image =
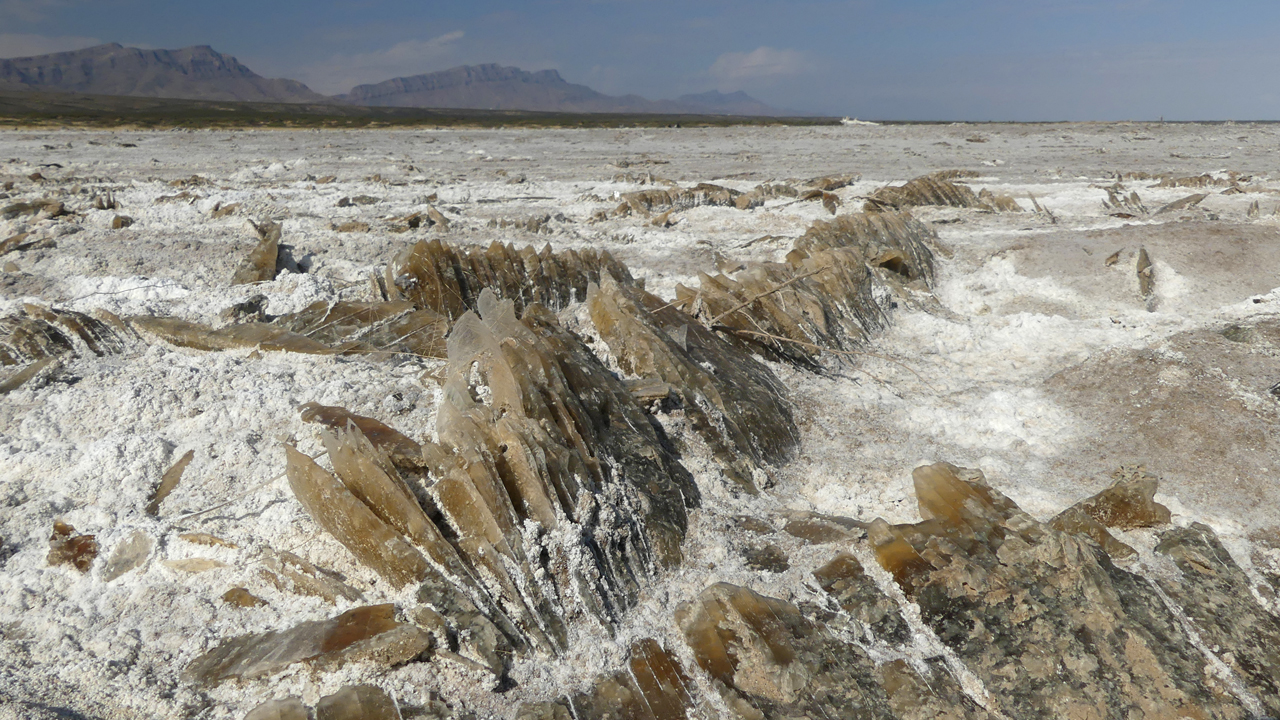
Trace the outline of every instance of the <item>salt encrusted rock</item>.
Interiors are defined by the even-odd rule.
[[[738,191],[721,186],[707,183],[700,183],[692,188],[653,189],[622,194],[620,203],[612,213],[616,216],[624,216],[634,214],[647,217],[653,212],[661,212],[669,210],[682,210],[705,205],[737,207],[745,210],[762,204],[763,200],[754,198],[739,204],[744,194]]]
[[[885,326],[885,316],[872,294],[872,277],[861,254],[848,248],[793,254],[787,263],[750,263],[732,276],[700,274],[700,288],[695,292],[682,286],[677,287],[678,304],[687,309],[700,305],[699,318],[749,349],[768,358],[811,368],[818,368],[818,358],[824,349],[849,350],[860,345],[874,332]]]
[[[250,679],[274,673],[296,663],[305,662],[324,668],[333,668],[349,662],[370,661],[388,665],[395,665],[414,659],[431,648],[431,636],[420,628],[396,620],[394,605],[376,605],[356,608],[328,620],[304,622],[289,629],[241,636],[227,640],[192,661],[182,672],[183,681],[211,687],[232,678]]]
[[[78,354],[76,339],[91,353],[99,356],[121,352],[124,348],[124,338],[103,320],[70,310],[54,309],[26,303],[21,314],[8,315],[0,319],[0,365],[6,366],[23,364],[61,356]]]
[[[1155,502],[1154,497],[1158,484],[1158,478],[1138,468],[1124,467],[1114,474],[1115,481],[1110,487],[1062,512],[1049,522],[1050,527],[1061,531],[1087,535],[1095,540],[1114,558],[1130,557],[1137,552],[1131,547],[1113,537],[1106,528],[1131,529],[1166,524],[1172,519],[1169,509]]]
[[[755,476],[767,466],[780,464],[791,458],[799,446],[799,435],[781,384],[769,369],[742,350],[730,344],[686,314],[641,289],[606,280],[602,286],[592,285],[588,292],[588,308],[596,328],[625,372],[642,377],[657,377],[672,385],[683,397],[685,410],[725,471],[742,489],[753,493],[757,490]]]
[[[279,242],[282,232],[281,224],[268,220],[254,226],[260,238],[258,243],[233,275],[231,282],[232,285],[269,281],[275,279],[278,269]]]
[[[519,315],[529,304],[538,303],[557,311],[585,299],[588,283],[600,283],[605,275],[623,284],[636,284],[626,267],[605,251],[590,249],[553,252],[549,245],[538,251],[528,246],[519,250],[496,242],[484,249],[456,247],[433,240],[417,243],[395,258],[386,271],[386,287],[393,300],[409,300],[415,307],[433,310],[452,323],[468,311],[477,309],[480,293],[487,288],[501,298],[513,301]]]
[[[487,292],[479,299],[480,313],[461,317],[449,338],[450,371],[436,425],[445,460],[432,471],[439,480],[427,490],[456,535],[459,551],[486,579],[488,590],[522,627],[523,633],[544,649],[564,648],[564,619],[590,613],[609,626],[636,600],[641,582],[659,569],[679,564],[686,523],[686,504],[697,504],[698,492],[687,472],[679,466],[665,440],[627,390],[576,337],[559,327],[551,313],[534,306],[526,310],[523,323],[515,319],[514,305]],[[557,592],[545,597],[535,584],[517,595],[514,587],[537,574]],[[532,521],[541,529],[535,534],[519,531]],[[587,565],[569,560],[573,557],[595,558]],[[520,569],[520,576],[510,577],[511,567]]]
[[[815,221],[796,242],[792,257],[801,258],[813,255],[818,251],[839,248],[854,248],[868,266],[883,268],[909,281],[922,280],[928,287],[933,285],[933,256],[928,244],[937,241],[934,231],[905,212],[866,212],[839,216],[828,221]]]
[[[856,635],[865,639],[899,644],[908,643],[911,631],[899,612],[896,602],[886,596],[866,573],[860,562],[852,554],[842,553],[812,573],[820,586],[839,604],[853,622],[850,627]]]
[[[948,670],[941,658],[933,658],[925,661],[928,671],[923,677],[906,660],[899,659],[887,662],[877,667],[877,679],[886,692],[894,715],[902,720],[983,720],[994,717],[970,698]]]
[[[1234,561],[1211,528],[1201,523],[1193,523],[1190,527],[1173,529],[1162,534],[1155,552],[1171,557],[1183,574],[1179,581],[1162,575],[1157,580],[1165,591],[1191,619],[1203,642],[1216,652],[1219,658],[1231,668],[1262,704],[1269,717],[1280,717],[1280,619],[1261,605],[1254,596],[1249,578]]]
[[[612,375],[577,337],[560,327],[553,315],[536,304],[527,308],[523,322],[516,319],[513,301],[501,301],[487,289],[478,300],[481,315],[467,313],[458,320],[448,340],[450,365],[436,425],[439,443],[417,443],[378,421],[332,407],[305,405],[304,417],[334,428],[321,434],[337,478],[297,451],[287,447],[289,481],[301,503],[320,525],[393,585],[420,584],[419,596],[458,630],[495,635],[472,650],[497,673],[502,673],[501,646],[555,653],[567,648],[566,622],[586,614],[609,626],[636,600],[647,577],[679,564],[688,508],[697,505],[699,491],[662,434],[622,382]],[[417,493],[400,476],[397,466],[420,470]]]
[[[697,695],[696,687],[688,677],[676,658],[653,639],[644,639],[631,644],[627,667],[619,672],[599,678],[589,690],[549,702],[527,704],[521,707],[517,715],[518,720],[603,720],[607,718],[626,718],[630,720],[682,720],[689,716]]]
[[[834,633],[804,617],[796,606],[778,599],[766,597],[740,587],[719,583],[702,592],[697,599],[678,607],[675,620],[702,670],[707,673],[726,704],[740,716],[763,718],[894,718],[887,695],[875,679],[875,664],[860,646],[837,639]]]
[[[325,355],[335,353],[333,349],[321,343],[271,324],[252,322],[238,324],[215,330],[206,325],[170,317],[134,316],[127,320],[133,327],[156,336],[168,343],[197,350],[210,351],[257,347],[269,351],[283,351]]]
[[[1017,718],[1056,718],[1076,715],[1123,719],[1139,713],[1146,717],[1242,718],[1248,715],[1241,701],[1206,670],[1205,658],[1153,587],[1144,579],[1120,569],[1090,543],[1037,522],[985,483],[981,473],[941,463],[916,469],[914,476],[922,523],[892,526],[879,519],[868,530],[879,560],[919,608],[923,619],[983,683],[1002,713]]]
[[[808,512],[792,512],[787,514],[787,521],[782,530],[792,536],[811,544],[823,544],[848,541],[865,536],[866,523],[851,518]]]
[[[752,569],[763,572],[778,573],[785,572],[790,566],[789,559],[785,551],[775,544],[769,544],[762,546],[745,548],[742,553],[746,566]]]

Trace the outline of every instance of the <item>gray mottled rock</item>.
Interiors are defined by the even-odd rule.
[[[1270,715],[1280,717],[1280,619],[1266,610],[1251,593],[1249,578],[1233,560],[1212,529],[1205,524],[1193,523],[1190,527],[1174,529],[1162,534],[1156,552],[1169,556],[1184,574],[1180,581],[1161,578],[1160,585],[1191,619],[1204,642],[1239,676],[1245,685],[1259,700]]]
[[[1162,717],[1244,718],[1248,713],[1238,698],[1206,669],[1206,659],[1148,581],[1114,566],[1107,555],[1080,537],[1042,525],[984,482],[981,473],[941,463],[916,469],[914,476],[923,523],[893,526],[878,520],[868,530],[880,561],[920,608],[922,618],[984,684],[1002,712],[1016,718],[1098,717],[1103,718]]]

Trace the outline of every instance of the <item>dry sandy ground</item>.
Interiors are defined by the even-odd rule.
[[[734,516],[778,517],[787,508],[903,522],[916,519],[909,472],[920,463],[943,460],[984,470],[992,483],[1042,520],[1104,487],[1119,465],[1144,464],[1162,477],[1161,495],[1179,523],[1209,522],[1258,581],[1275,559],[1248,539],[1280,524],[1278,398],[1267,391],[1280,380],[1280,184],[1278,128],[1268,125],[1062,124],[1058,125],[518,131],[0,132],[0,182],[15,181],[2,204],[48,196],[81,214],[65,220],[0,220],[0,239],[28,230],[53,242],[0,258],[0,317],[30,302],[84,311],[170,315],[217,324],[219,311],[261,292],[275,315],[321,300],[370,298],[369,277],[409,242],[435,235],[459,243],[606,247],[664,297],[723,260],[779,259],[812,221],[829,216],[820,204],[777,198],[752,211],[707,206],[674,214],[675,227],[657,228],[637,217],[591,220],[649,177],[750,189],[760,183],[857,172],[861,180],[836,192],[851,213],[874,188],[945,168],[980,170],[969,185],[1015,196],[1028,212],[995,214],[946,207],[917,210],[939,233],[937,297],[897,296],[891,325],[862,356],[820,375],[774,366],[792,392],[804,435],[803,452],[760,498],[736,497],[707,461],[689,457],[708,502],[694,517],[685,570],[654,585],[617,639],[580,627],[573,659],[523,662],[515,669],[516,688],[495,696],[486,677],[447,663],[416,664],[389,672],[361,665],[318,677],[301,670],[201,693],[179,682],[179,669],[224,636],[284,627],[346,608],[273,590],[255,575],[267,550],[290,550],[343,576],[372,602],[411,602],[383,586],[305,516],[282,478],[284,441],[316,454],[316,430],[298,420],[297,405],[314,400],[382,418],[410,435],[430,437],[439,388],[430,377],[435,361],[319,357],[245,350],[207,353],[144,342],[123,355],[80,358],[0,399],[0,717],[239,717],[263,700],[294,692],[310,701],[354,681],[375,681],[412,709],[438,698],[483,716],[511,717],[520,702],[572,689],[619,660],[632,637],[673,636],[669,609],[714,581],[748,583],[762,593],[795,598],[813,592],[807,548],[789,544],[793,568],[767,582],[746,569],[739,550],[751,541]],[[281,220],[295,271],[256,287],[228,287],[229,276],[255,240],[249,219]],[[1151,211],[1195,192],[1209,195],[1190,210],[1115,218],[1102,202],[1121,173],[1214,174],[1211,188],[1155,187],[1157,179],[1122,179]],[[45,563],[48,533],[56,518],[97,536],[103,555],[86,574]],[[137,530],[156,540],[148,563],[109,584],[101,579],[105,555]],[[141,511],[162,472],[189,449],[195,458],[158,518]],[[392,219],[429,204],[446,213],[452,229],[391,233]],[[218,600],[233,586],[247,586],[270,605],[241,610]],[[1154,263],[1155,293],[1141,298],[1134,263],[1141,247]],[[489,225],[548,214],[547,234]],[[188,558],[218,559],[224,566],[193,574],[165,564]],[[190,531],[217,535],[236,547],[210,547],[177,537]],[[117,211],[91,210],[91,196],[110,189],[121,204]],[[375,204],[338,208],[339,198],[375,196]],[[336,232],[336,224],[368,222],[369,232]],[[136,220],[129,229],[109,229],[117,213]],[[211,210],[231,202],[240,209],[217,219]],[[1224,193],[1230,172],[1243,192]]]

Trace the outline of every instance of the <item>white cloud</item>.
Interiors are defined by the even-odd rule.
[[[395,77],[415,75],[442,69],[441,64],[454,56],[457,44],[464,36],[464,32],[459,30],[431,38],[402,41],[384,50],[374,52],[349,55],[336,55],[317,63],[293,70],[292,77],[305,83],[317,92],[333,94],[346,92],[358,84],[379,82]]]
[[[0,58],[12,58],[32,56],[80,49],[102,44],[101,40],[91,37],[69,36],[48,36],[33,34],[0,33]]]
[[[731,52],[720,55],[709,68],[708,73],[722,90],[738,90],[744,85],[773,84],[783,80],[805,74],[813,67],[807,55],[799,51],[762,46],[750,52]]]

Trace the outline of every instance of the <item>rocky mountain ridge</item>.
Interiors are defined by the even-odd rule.
[[[560,112],[739,114],[744,115],[778,115],[779,111],[741,92],[726,94],[714,91],[697,95],[685,95],[673,100],[652,101],[637,95],[611,96],[600,93],[587,86],[566,82],[555,69],[531,72],[495,64],[460,66],[444,71],[391,79],[380,83],[360,85],[338,98],[357,105],[451,108],[513,109]]]
[[[236,59],[203,45],[174,50],[148,50],[112,43],[75,51],[0,60],[0,90],[37,90],[88,93],[103,95],[229,101],[304,103],[329,102],[363,106],[544,111],[549,112],[778,115],[783,113],[741,92],[725,94],[715,91],[668,100],[649,100],[637,95],[609,96],[586,86],[565,81],[555,69],[533,72],[492,64],[457,67],[444,71],[390,79],[379,83],[359,85],[347,93],[333,97],[323,95],[294,80],[262,78]]]
[[[208,46],[196,46],[175,50],[153,50],[125,47],[115,42],[80,50],[29,57],[0,60],[0,89],[20,90],[25,89],[76,92],[110,95],[260,102],[317,102],[327,99],[295,80],[262,78],[231,56],[220,54]]]

